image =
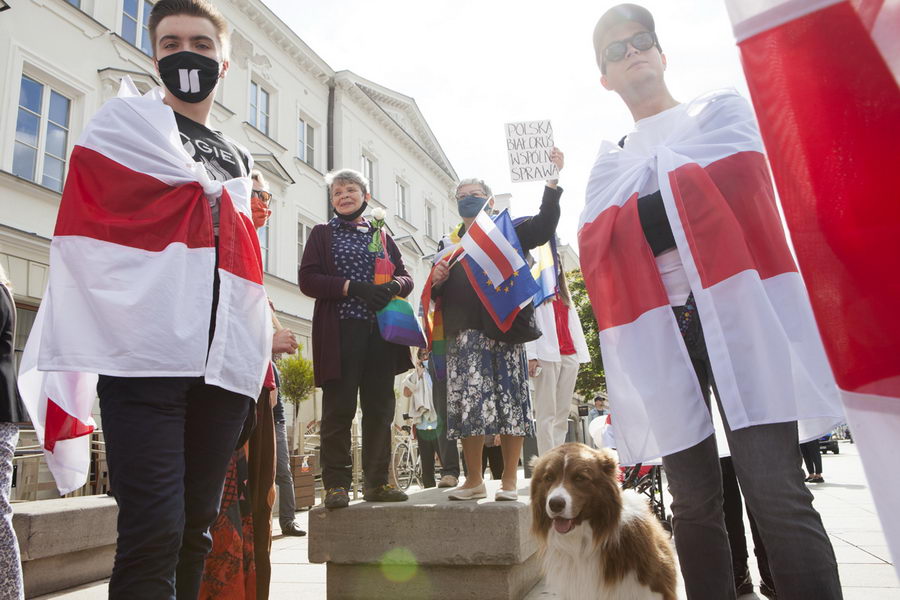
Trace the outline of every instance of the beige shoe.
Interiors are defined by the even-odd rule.
[[[454,476],[450,475],[446,475],[441,477],[438,484],[437,488],[452,488],[458,486],[458,478]]]
[[[448,498],[451,500],[474,500],[486,498],[486,488],[484,482],[480,485],[472,488],[457,488],[448,494]]]
[[[495,501],[517,501],[518,497],[517,490],[505,490],[501,489],[496,492],[495,497]]]

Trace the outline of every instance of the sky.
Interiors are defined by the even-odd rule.
[[[497,193],[513,193],[513,216],[536,213],[542,194],[542,183],[511,183],[503,128],[506,122],[551,119],[555,143],[565,154],[565,167],[561,174],[562,214],[558,232],[563,242],[576,244],[578,218],[583,206],[586,181],[602,139],[618,140],[632,129],[633,119],[619,96],[602,88],[592,45],[592,29],[602,13],[618,2],[579,0],[536,1],[532,0],[380,0],[265,0],[263,1],[335,70],[348,69],[369,80],[414,98],[460,178],[480,177]],[[675,99],[685,102],[713,88],[732,87],[749,96],[723,0],[645,0],[642,4],[654,14],[659,41],[668,61],[666,81]]]

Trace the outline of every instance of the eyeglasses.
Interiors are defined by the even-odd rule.
[[[260,199],[265,205],[269,204],[272,198],[272,194],[266,191],[260,190],[252,190],[252,196]]]
[[[487,200],[489,196],[483,192],[476,191],[470,193],[458,195],[456,196],[456,200],[461,200],[466,197],[471,196],[476,197]]]
[[[623,60],[627,54],[629,44],[638,51],[645,51],[658,44],[657,35],[653,32],[642,31],[627,39],[614,42],[608,45],[603,51],[603,56],[606,61],[613,62],[617,62]]]

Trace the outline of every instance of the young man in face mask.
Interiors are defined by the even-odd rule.
[[[237,444],[246,417],[253,404],[251,392],[240,393],[207,383],[204,377],[163,376],[149,368],[148,377],[100,375],[98,386],[113,491],[119,505],[117,553],[109,588],[110,598],[134,599],[197,598],[206,555],[211,547],[210,527],[217,514],[229,459]],[[214,182],[232,182],[249,176],[251,164],[248,155],[220,133],[207,127],[217,84],[227,73],[227,25],[219,12],[206,0],[160,0],[154,7],[148,21],[155,62],[164,85],[162,102],[172,109],[184,149]],[[220,218],[225,223],[224,191],[218,196],[208,195],[218,263],[224,259],[224,242],[220,252]],[[217,267],[213,280],[209,341],[215,339],[221,275]],[[237,225],[230,224],[227,230],[242,229],[241,244],[252,251],[255,233],[246,215],[237,214]],[[254,321],[259,314],[234,314],[235,323]],[[214,353],[210,344],[210,365]],[[256,350],[240,348],[254,355]],[[261,350],[267,361],[269,351]]]

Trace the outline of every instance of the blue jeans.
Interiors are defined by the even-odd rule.
[[[749,513],[753,514],[766,549],[779,600],[841,600],[842,595],[835,556],[819,515],[812,505],[813,495],[805,486],[798,446],[797,422],[758,425],[731,431],[724,413],[720,410],[734,467]],[[723,510],[723,482],[715,437],[711,436],[694,446],[663,458],[662,462],[672,497],[674,537],[686,590],[690,600],[734,600],[735,591],[731,557]],[[708,404],[710,388],[718,394],[703,339],[700,332],[693,344],[686,338],[689,353]]]
[[[235,448],[252,402],[250,398],[203,383],[202,378],[126,378],[101,375],[97,385],[112,491],[119,506],[117,550],[109,588],[109,598],[126,600],[194,600],[198,596],[205,558],[212,546],[209,529],[217,515],[229,460]]]

